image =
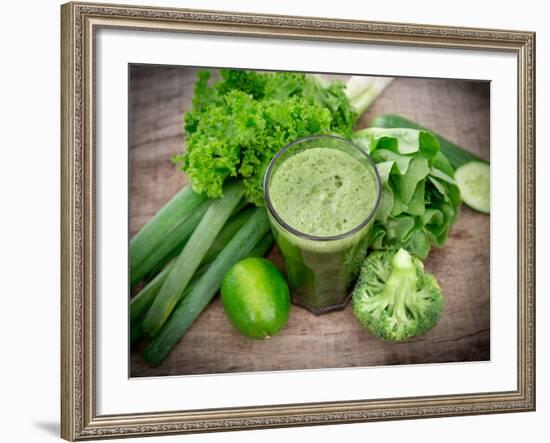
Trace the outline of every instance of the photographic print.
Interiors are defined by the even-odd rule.
[[[129,64],[129,307],[130,377],[208,374],[490,361],[490,81],[357,75]]]
[[[61,436],[69,440],[254,429],[530,411],[535,409],[535,36],[533,32],[414,24],[69,2],[61,7],[61,155],[61,288]]]

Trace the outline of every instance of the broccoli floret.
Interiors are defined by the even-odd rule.
[[[375,335],[387,340],[403,341],[415,336],[423,335],[437,323],[441,314],[444,302],[441,291],[436,279],[430,274],[425,272],[422,261],[408,252],[404,249],[372,252],[368,257],[363,265],[352,296],[354,313],[363,326]]]

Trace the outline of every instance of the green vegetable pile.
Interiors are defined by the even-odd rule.
[[[422,130],[398,128],[368,128],[355,133],[352,139],[370,154],[377,166],[382,182],[382,192],[381,201],[373,228],[371,244],[372,249],[404,248],[421,258],[427,258],[431,245],[441,246],[445,244],[449,230],[457,217],[461,201],[460,191],[454,179],[454,169],[441,151],[438,140],[432,133]]]
[[[364,327],[377,336],[387,340],[403,341],[415,336],[422,335],[433,327],[439,319],[443,308],[443,299],[441,290],[436,280],[431,274],[424,272],[424,268],[421,260],[413,256],[404,249],[372,252],[367,258],[362,268],[352,296],[354,313]]]
[[[130,241],[130,282],[133,287],[144,281],[144,286],[130,302],[131,345],[147,338],[148,344],[143,353],[145,360],[155,366],[161,363],[219,290],[223,277],[236,263],[245,258],[265,255],[273,243],[266,211],[263,205],[262,178],[268,163],[280,148],[299,137],[316,133],[335,133],[350,137],[358,115],[379,93],[387,83],[374,83],[362,78],[353,78],[352,98],[346,95],[346,85],[340,82],[326,82],[317,76],[293,73],[263,73],[235,70],[221,70],[221,79],[209,85],[210,72],[199,72],[192,109],[185,114],[186,152],[174,158],[191,177],[192,186],[186,186],[167,203]]]
[[[306,135],[334,133],[350,137],[357,118],[357,113],[345,93],[345,83],[336,81],[324,86],[315,77],[297,73],[263,73],[227,69],[220,71],[221,80],[211,85],[207,84],[211,74],[207,71],[200,72],[195,88],[192,110],[185,114],[186,152],[175,158],[190,177],[195,191],[216,199],[223,194],[223,184],[230,177],[240,177],[243,181],[247,200],[259,206],[263,205],[262,181],[264,172],[273,156],[288,143]]]
[[[345,84],[339,81],[327,82],[319,76],[296,73],[265,73],[229,69],[220,71],[221,79],[212,81],[209,71],[199,72],[192,107],[185,115],[186,151],[173,159],[189,175],[192,184],[184,187],[130,241],[130,285],[143,285],[130,302],[131,344],[147,339],[143,357],[152,365],[160,364],[218,292],[225,276],[243,268],[234,266],[246,257],[261,257],[268,252],[274,241],[263,199],[262,181],[268,164],[281,148],[300,137],[316,134],[336,134],[351,139],[371,155],[378,169],[383,186],[380,204],[371,233],[372,252],[365,261],[353,295],[354,312],[365,327],[381,338],[401,341],[428,331],[438,321],[443,303],[441,291],[434,277],[424,272],[421,260],[427,256],[432,245],[443,246],[460,208],[461,193],[455,181],[455,169],[475,160],[479,165],[462,169],[461,182],[468,184],[468,193],[474,205],[485,211],[489,210],[488,166],[479,166],[480,159],[466,150],[400,116],[380,116],[373,127],[353,132],[357,119],[391,80],[354,77]],[[236,283],[229,291],[245,303],[253,298],[252,289]],[[275,301],[265,298],[263,306],[284,305],[275,295],[283,294],[283,284],[272,287]],[[287,320],[282,315],[265,334],[277,333]],[[232,282],[249,281],[250,275],[239,275]],[[226,308],[236,317],[231,300],[226,301]],[[257,317],[246,321],[258,329]],[[480,192],[477,182],[484,182]]]

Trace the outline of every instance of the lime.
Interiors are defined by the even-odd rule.
[[[288,319],[290,308],[290,292],[284,277],[272,262],[264,258],[253,257],[245,259],[237,263],[225,274],[221,286],[221,298],[225,312],[232,325],[244,336],[255,339],[266,339],[278,333],[285,325]]]

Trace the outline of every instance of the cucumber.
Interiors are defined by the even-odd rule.
[[[488,163],[473,153],[441,136],[433,131],[422,126],[417,123],[397,115],[387,114],[375,117],[371,123],[371,127],[392,128],[407,128],[423,130],[431,132],[436,137],[439,142],[441,151],[447,158],[451,164],[455,169],[467,163],[474,161]]]
[[[455,172],[455,179],[460,190],[462,199],[469,207],[483,213],[490,214],[490,166],[486,163],[474,161],[465,164],[459,167]]]

